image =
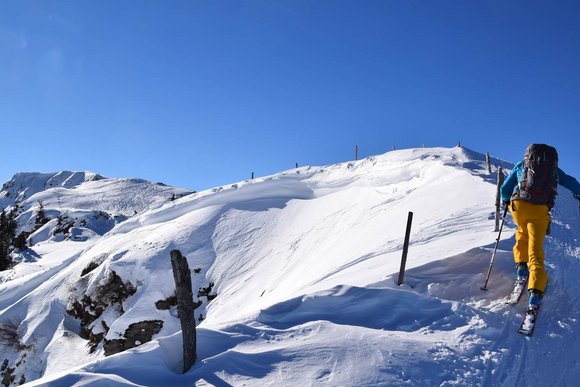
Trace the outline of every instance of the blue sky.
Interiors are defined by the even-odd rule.
[[[354,159],[354,148],[358,143],[360,157],[383,153],[395,147],[454,146],[460,141],[466,147],[517,162],[529,142],[545,142],[559,148],[561,168],[580,179],[578,156],[580,145],[580,1],[340,1],[26,1],[0,0],[0,137],[2,144],[0,183],[19,171],[89,170],[113,177],[138,177],[193,189],[203,189],[247,179],[253,171],[258,177],[301,165],[322,165]]]

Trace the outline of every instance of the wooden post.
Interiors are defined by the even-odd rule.
[[[183,340],[183,373],[186,373],[196,361],[196,326],[194,312],[193,294],[192,289],[191,275],[187,261],[182,255],[179,250],[173,250],[170,253],[174,279],[176,286],[177,309],[181,324]]]
[[[486,153],[486,162],[489,175],[490,174],[492,173],[491,162],[490,154],[488,153]]]
[[[502,167],[498,167],[497,181],[496,200],[495,223],[495,227],[494,231],[497,232],[499,231],[500,212],[501,202],[501,197],[500,190],[505,178],[504,176]]]
[[[254,178],[254,172],[252,172],[251,175],[251,180],[255,179]]]
[[[358,159],[358,145],[356,145],[355,148],[355,161],[359,160]]]
[[[413,216],[413,212],[408,212],[408,219],[407,223],[405,236],[402,256],[400,269],[398,279],[396,284],[400,286],[403,282],[404,275],[407,258],[409,241],[412,222]]]

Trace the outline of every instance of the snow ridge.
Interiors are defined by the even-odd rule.
[[[60,185],[34,195],[53,209],[60,205],[59,211],[96,210],[95,193],[106,194],[102,202],[126,216],[105,233],[86,233],[84,239],[42,240],[27,251],[31,258],[0,274],[0,322],[12,320],[25,350],[6,349],[10,366],[22,360],[15,373],[36,385],[62,386],[75,384],[150,385],[392,385],[536,385],[556,382],[560,385],[573,385],[578,371],[578,305],[573,292],[580,266],[577,238],[580,222],[577,204],[562,188],[554,214],[552,235],[546,241],[550,287],[535,336],[526,340],[515,333],[525,305],[507,306],[501,301],[510,291],[513,274],[511,251],[514,223],[508,219],[487,293],[480,290],[496,238],[493,218],[497,167],[511,168],[509,163],[493,158],[493,173],[488,173],[484,155],[462,147],[399,150],[361,160],[320,167],[304,167],[185,196],[169,202],[166,195],[176,190],[167,186],[161,198],[142,204],[129,193],[134,182],[98,180],[61,188],[70,178],[52,179]],[[157,308],[174,294],[169,252],[177,248],[187,257],[192,273],[198,321],[198,363],[186,374],[181,376],[181,336],[175,306]],[[117,278],[135,292],[119,302],[108,304],[96,319],[85,324],[66,312],[85,296],[95,301],[112,278]],[[155,320],[163,325],[150,341],[113,356],[105,356],[108,343],[126,339],[132,325]],[[395,286],[408,210],[415,214],[404,286]],[[546,356],[560,359],[546,370],[535,365],[546,363]],[[144,199],[161,192],[140,189]],[[101,338],[82,339],[83,330]]]

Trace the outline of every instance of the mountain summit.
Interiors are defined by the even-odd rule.
[[[69,188],[73,188],[87,181],[97,181],[105,178],[92,172],[81,172],[63,171],[56,173],[19,173],[13,176],[12,179],[4,184],[0,193],[0,198],[12,199],[14,201],[22,201],[34,195],[35,194],[54,187]]]

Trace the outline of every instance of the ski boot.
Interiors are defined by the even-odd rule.
[[[536,289],[530,289],[529,302],[528,308],[525,314],[522,322],[518,330],[519,333],[527,336],[531,336],[534,331],[542,297],[543,293]]]
[[[529,295],[529,299],[528,310],[532,309],[534,310],[538,310],[540,306],[541,300],[543,296],[543,292],[540,291],[536,289],[531,289]]]
[[[529,271],[526,262],[522,263],[517,263],[516,270],[516,279],[514,284],[513,289],[507,301],[508,304],[517,304],[519,301],[527,286],[528,279],[529,275]]]
[[[528,279],[529,276],[529,272],[528,267],[526,262],[521,262],[516,264],[516,283],[526,283]]]

